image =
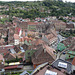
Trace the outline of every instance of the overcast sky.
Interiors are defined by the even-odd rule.
[[[38,1],[36,0],[0,0],[1,1]],[[63,0],[65,3],[65,1],[70,2],[75,2],[75,0]],[[40,1],[41,0],[39,0],[39,1]]]

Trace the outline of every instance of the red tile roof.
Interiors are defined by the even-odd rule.
[[[56,59],[56,57],[53,52],[56,51],[54,49],[46,45],[44,45],[44,47],[48,53],[52,56],[53,56],[54,59]]]
[[[28,25],[35,25],[42,24],[42,22],[28,22]]]
[[[75,67],[75,56],[72,62],[72,66],[73,64]]]
[[[21,69],[24,67],[19,65],[15,65],[13,66],[9,66],[4,68],[5,70],[12,69],[18,68]]]
[[[8,69],[14,69],[18,67],[18,65],[14,65],[16,66],[9,66],[4,68],[5,70]]]
[[[44,67],[34,74],[32,75],[45,75],[45,72],[48,70],[53,71],[53,72],[57,72],[57,75],[66,75],[64,72],[60,71],[59,70],[52,67],[48,65]],[[51,67],[48,69],[47,69],[47,67]]]
[[[54,53],[53,55],[51,51],[50,53],[47,49],[46,51],[47,48],[44,49],[42,45],[41,47],[38,48],[36,52],[32,55],[32,60],[33,64],[41,64],[47,62],[52,63],[55,59]]]

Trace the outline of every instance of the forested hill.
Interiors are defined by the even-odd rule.
[[[0,5],[4,5],[3,6],[5,5],[6,8],[3,8],[3,9],[1,8],[0,9],[2,9],[1,12],[0,10],[0,14],[5,14],[9,15],[14,16],[25,18],[31,18],[32,19],[36,17],[40,17],[53,16],[67,16],[67,15],[71,16],[75,16],[75,3],[65,2],[67,3],[65,3],[60,0],[61,1],[49,0],[43,0],[45,1],[41,1],[27,2],[0,2]],[[5,10],[6,11],[2,10],[5,9]],[[10,10],[7,10],[8,9]]]

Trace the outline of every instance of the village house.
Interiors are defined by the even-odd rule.
[[[8,35],[8,44],[9,44],[13,45],[14,43],[14,38],[15,28],[11,27],[13,28],[9,28]]]
[[[44,75],[50,74],[53,75],[68,75],[66,74],[71,75],[72,71],[72,64],[69,62],[59,59],[57,60],[56,60],[51,64],[50,64],[47,62],[40,65],[32,72],[32,75],[41,75],[39,74]],[[65,66],[64,67],[64,65],[65,65]]]
[[[42,64],[36,67],[38,68],[34,69],[32,73],[30,74],[35,75],[41,75],[39,74],[44,75],[49,75],[47,74],[56,75],[67,75],[67,74],[71,75],[71,74],[70,70],[71,72],[71,65],[72,67],[71,63],[64,61],[60,59],[59,59],[55,61],[50,65],[48,62]],[[65,66],[63,65],[67,65],[67,67]],[[60,64],[61,64],[61,65],[60,66]],[[64,66],[61,66],[62,65]],[[69,73],[69,72],[70,72],[70,73]]]
[[[40,29],[38,30],[39,25],[41,29],[41,25],[44,23],[42,22],[28,22],[28,31],[35,31],[39,32],[40,30]],[[41,31],[42,31],[43,30],[41,30]]]
[[[74,57],[74,51],[75,47],[74,49],[75,45],[74,47],[74,41],[75,41],[74,37],[70,37],[68,38],[57,45],[57,47],[58,55],[57,53],[58,57],[56,58],[59,58],[59,55],[61,59],[65,60],[66,58],[66,60],[70,59]],[[67,53],[66,54],[66,52],[67,52]],[[60,54],[61,54],[61,55],[60,56]]]
[[[75,71],[74,67],[75,69],[74,61],[75,57],[74,59],[75,55],[75,38],[74,37],[70,37],[65,40],[61,42],[63,43],[59,43],[57,47],[58,52],[57,55],[57,59],[62,59],[66,61],[70,61],[68,62],[72,63],[72,72]]]
[[[8,61],[16,59],[16,55],[15,55],[12,53],[5,53],[4,56],[5,61]]]
[[[71,20],[75,21],[75,17],[72,17]]]
[[[66,26],[66,23],[60,20],[51,20],[53,21],[49,21],[53,24],[54,24],[56,31],[65,30]]]
[[[35,68],[39,65],[46,62],[52,63],[55,59],[56,57],[54,54],[55,49],[54,51],[54,49],[49,47],[50,46],[44,45],[43,46],[41,45],[42,46],[38,48],[36,52],[32,55],[32,59],[33,67]]]
[[[30,20],[31,19],[27,18],[23,20],[26,22],[30,22]]]
[[[42,36],[42,40],[45,42],[51,47],[55,49],[57,48],[57,43],[58,45],[57,39],[57,35],[55,30],[50,29],[50,33],[48,34],[43,34]]]
[[[18,34],[14,34],[14,45],[19,45],[19,38],[20,38]]]
[[[75,29],[75,22],[70,22],[66,24],[66,29],[64,29],[68,32],[70,32],[70,30],[74,31]]]

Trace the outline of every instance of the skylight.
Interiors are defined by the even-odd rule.
[[[47,70],[45,73],[45,75],[57,75],[57,72],[52,72],[54,71]]]
[[[59,61],[58,66],[63,68],[67,68],[67,63],[60,62]]]

